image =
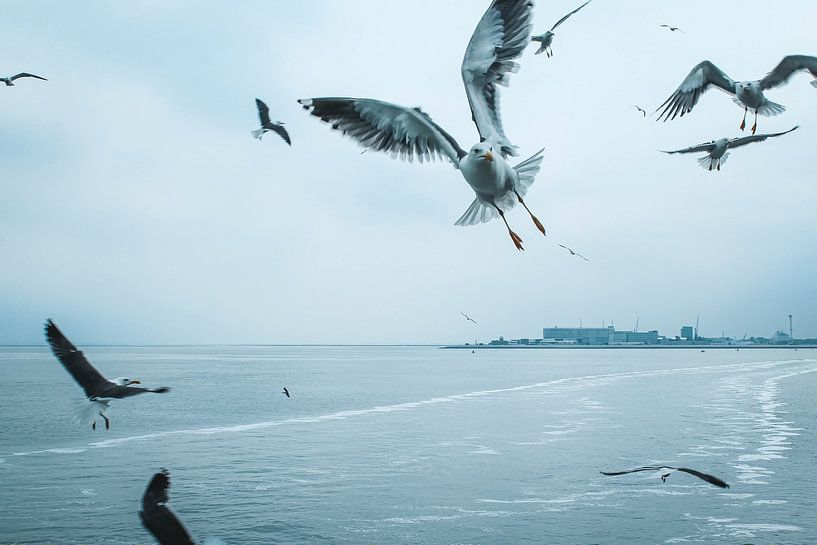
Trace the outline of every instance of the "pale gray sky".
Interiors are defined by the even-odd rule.
[[[446,163],[408,164],[361,149],[300,110],[296,98],[319,96],[364,96],[422,108],[468,148],[477,140],[459,74],[462,53],[489,0],[383,2],[371,0],[219,2],[168,0],[62,2],[57,0],[3,2],[2,72],[32,71],[50,79],[0,88],[0,343],[41,342],[43,321],[50,316],[77,342],[146,343],[305,343],[458,342],[476,338],[540,336],[542,326],[610,323],[623,328],[657,328],[670,335],[700,314],[702,334],[771,334],[795,314],[795,334],[817,336],[816,183],[812,164],[817,126],[817,92],[804,74],[767,95],[789,109],[781,118],[760,118],[760,133],[802,127],[788,136],[735,151],[721,173],[701,171],[692,156],[668,156],[656,152],[737,135],[742,112],[722,93],[708,92],[690,116],[665,124],[642,118],[630,104],[652,111],[667,98],[696,63],[708,57],[736,79],[759,79],[788,53],[817,54],[813,33],[817,4],[811,0],[787,0],[772,11],[757,0],[596,0],[558,29],[552,60],[529,49],[501,99],[505,129],[523,158],[546,146],[544,166],[526,200],[552,235],[542,238],[520,207],[508,219],[525,241],[526,253],[517,253],[499,221],[466,229],[452,226],[474,197],[461,175]],[[267,101],[273,118],[285,121],[294,142],[291,149],[273,136],[254,142],[256,95]],[[537,1],[534,32],[542,33],[580,1]],[[564,242],[590,258],[590,263],[568,256],[556,243]],[[681,26],[687,33],[669,33],[661,23]],[[461,310],[478,320],[477,327],[460,316]]]

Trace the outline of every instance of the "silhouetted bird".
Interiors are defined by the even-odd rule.
[[[284,386],[282,393],[286,395],[287,398],[290,398],[291,396],[287,388],[285,387]]]
[[[49,81],[46,78],[29,73],[23,72],[10,77],[0,77],[0,82],[4,82],[6,86],[14,86],[14,81],[21,78],[34,78],[45,81]]]
[[[680,471],[689,474],[721,488],[728,488],[731,486],[719,478],[693,469],[683,467],[661,466],[645,466],[632,469],[615,472],[599,472],[607,476],[614,476],[646,471],[659,471],[665,469],[671,470],[669,472],[661,475],[662,481],[665,481],[673,471]]]
[[[680,27],[674,27],[669,25],[663,24],[659,26],[665,28],[666,28],[673,32],[679,31],[684,32]]]
[[[554,30],[561,24],[571,16],[580,10],[593,0],[588,0],[586,2],[560,19],[551,29],[543,34],[536,36],[531,36],[531,41],[541,42],[539,48],[535,53],[536,55],[546,52],[548,57],[553,57],[553,52],[551,46],[555,35]]]
[[[562,244],[559,244],[559,246],[569,251],[569,252],[572,256],[576,256],[581,258],[588,262],[590,261],[586,257],[581,254]]]
[[[464,313],[461,312],[460,314],[466,318],[466,320],[474,323],[477,324],[477,322]]]
[[[256,103],[261,124],[261,128],[251,131],[254,137],[260,140],[266,132],[276,132],[287,144],[291,146],[291,141],[287,131],[283,128],[284,123],[280,122],[272,123],[269,116],[269,109],[265,103],[256,97]]]

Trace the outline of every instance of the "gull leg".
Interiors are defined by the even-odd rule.
[[[751,131],[752,131],[753,136],[756,132],[757,126],[757,114],[758,116],[757,110],[755,110],[754,123],[754,124]]]
[[[667,479],[670,475],[670,473],[666,473],[666,474],[661,475],[662,482],[666,482]]]
[[[530,210],[525,203],[523,199],[519,194],[519,193],[514,190],[514,192],[518,199],[520,203],[526,210],[530,215],[534,223],[537,228],[542,234],[546,236],[546,230],[538,219]]]
[[[745,107],[744,116],[743,120],[740,126],[740,130],[744,131],[746,124],[746,118],[748,111],[748,107]]]
[[[522,245],[522,240],[510,227],[506,219],[503,211],[494,203],[492,203],[499,213],[508,230],[509,234],[517,249],[521,251],[525,251]]]
[[[95,430],[96,428],[96,423],[94,420],[92,423],[92,430]]]
[[[110,428],[110,423],[108,418],[100,411],[100,417],[101,415],[105,422],[105,426],[106,430],[109,430]]]

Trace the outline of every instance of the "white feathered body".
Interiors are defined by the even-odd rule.
[[[760,115],[770,117],[779,115],[785,111],[785,107],[781,105],[768,100],[764,94],[759,81],[752,81],[748,82],[737,82],[735,86],[736,92],[734,102],[741,107],[747,107],[751,110],[756,112]]]

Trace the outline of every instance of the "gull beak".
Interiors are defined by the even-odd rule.
[[[494,158],[493,154],[489,151],[487,151],[483,157],[485,160],[492,161],[494,160]]]

